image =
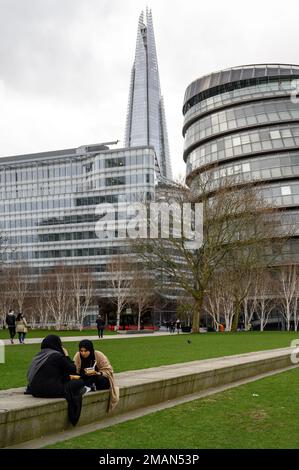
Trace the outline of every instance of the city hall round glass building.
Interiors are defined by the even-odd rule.
[[[191,188],[196,189],[199,177],[209,178],[213,189],[217,188],[223,178],[230,176],[241,182],[258,182],[265,200],[284,210],[282,215],[284,224],[299,222],[299,100],[296,93],[299,92],[299,65],[273,64],[260,64],[235,67],[206,75],[192,82],[186,89],[183,108],[184,120],[183,128],[184,144],[184,159],[187,165],[186,173],[187,181]],[[285,245],[283,258],[299,261],[299,239],[294,235]]]

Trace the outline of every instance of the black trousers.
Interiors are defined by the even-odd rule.
[[[84,385],[83,380],[71,380],[65,384],[65,397],[68,403],[68,416],[71,423],[75,426],[79,420],[81,414],[82,404],[82,389]]]
[[[98,334],[99,338],[103,338],[103,330],[105,329],[101,328],[98,328]]]
[[[13,339],[15,337],[16,333],[16,328],[14,327],[8,327],[10,335],[10,338]]]
[[[106,390],[110,388],[110,383],[108,378],[104,376],[93,376],[89,377],[85,376],[83,378],[85,386],[90,386],[93,384],[95,384],[97,390]]]

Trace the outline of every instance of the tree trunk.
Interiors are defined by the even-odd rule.
[[[200,321],[200,317],[202,309],[203,299],[202,297],[198,299],[196,299],[193,315],[192,329],[192,333],[199,333]]]
[[[241,305],[238,301],[234,306],[234,310],[235,312],[232,323],[231,330],[232,331],[237,331],[238,324],[241,310]]]
[[[117,314],[116,325],[115,330],[119,330],[120,324],[120,312],[118,309]]]

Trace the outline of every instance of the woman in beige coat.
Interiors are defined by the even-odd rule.
[[[82,340],[79,344],[79,350],[74,357],[74,362],[78,373],[84,381],[85,385],[92,388],[94,390],[110,390],[108,407],[108,411],[114,410],[119,400],[119,389],[115,384],[113,369],[107,357],[102,352],[94,350],[93,343],[89,340]]]
[[[16,322],[16,333],[18,333],[19,339],[20,344],[24,344],[25,337],[27,332],[28,332],[28,325],[26,321],[25,317],[23,317],[22,313],[20,313],[17,315]]]

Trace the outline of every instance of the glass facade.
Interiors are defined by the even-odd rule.
[[[157,166],[161,175],[169,179],[172,178],[167,129],[163,99],[161,95],[159,74],[153,25],[151,10],[146,9],[146,24],[145,24],[143,11],[140,16],[138,26],[135,58],[131,74],[131,79],[126,126],[125,139],[125,143],[126,147],[133,147],[143,145],[154,147],[157,155]]]
[[[95,233],[96,224],[100,217],[96,211],[97,204],[115,204],[116,211],[116,219],[126,222],[127,216],[125,207],[116,204],[139,201],[141,193],[146,199],[153,199],[155,192],[155,151],[151,148],[145,147],[118,149],[112,150],[105,146],[101,149],[91,146],[78,149],[2,158],[0,162],[0,184],[1,198],[0,203],[1,231],[7,238],[9,245],[15,252],[7,251],[8,260],[16,259],[27,263],[38,273],[54,265],[92,266],[98,280],[104,285],[106,266],[112,256],[126,253],[127,247],[123,240],[118,239],[117,230],[114,237],[107,239],[99,239]]]
[[[211,74],[194,81],[186,90],[183,111],[184,115],[183,134],[185,138],[184,157],[186,162],[187,180],[191,188],[196,188],[199,174],[211,182],[211,189],[217,189],[222,179],[232,177],[232,184],[240,184],[253,181],[257,182],[266,200],[277,207],[288,208],[288,218],[297,224],[299,204],[299,105],[294,97],[299,87],[299,65],[263,64],[237,67]],[[288,242],[285,254],[299,259],[298,241],[294,238]],[[283,221],[286,225],[291,222]],[[299,235],[298,229],[295,235]]]

